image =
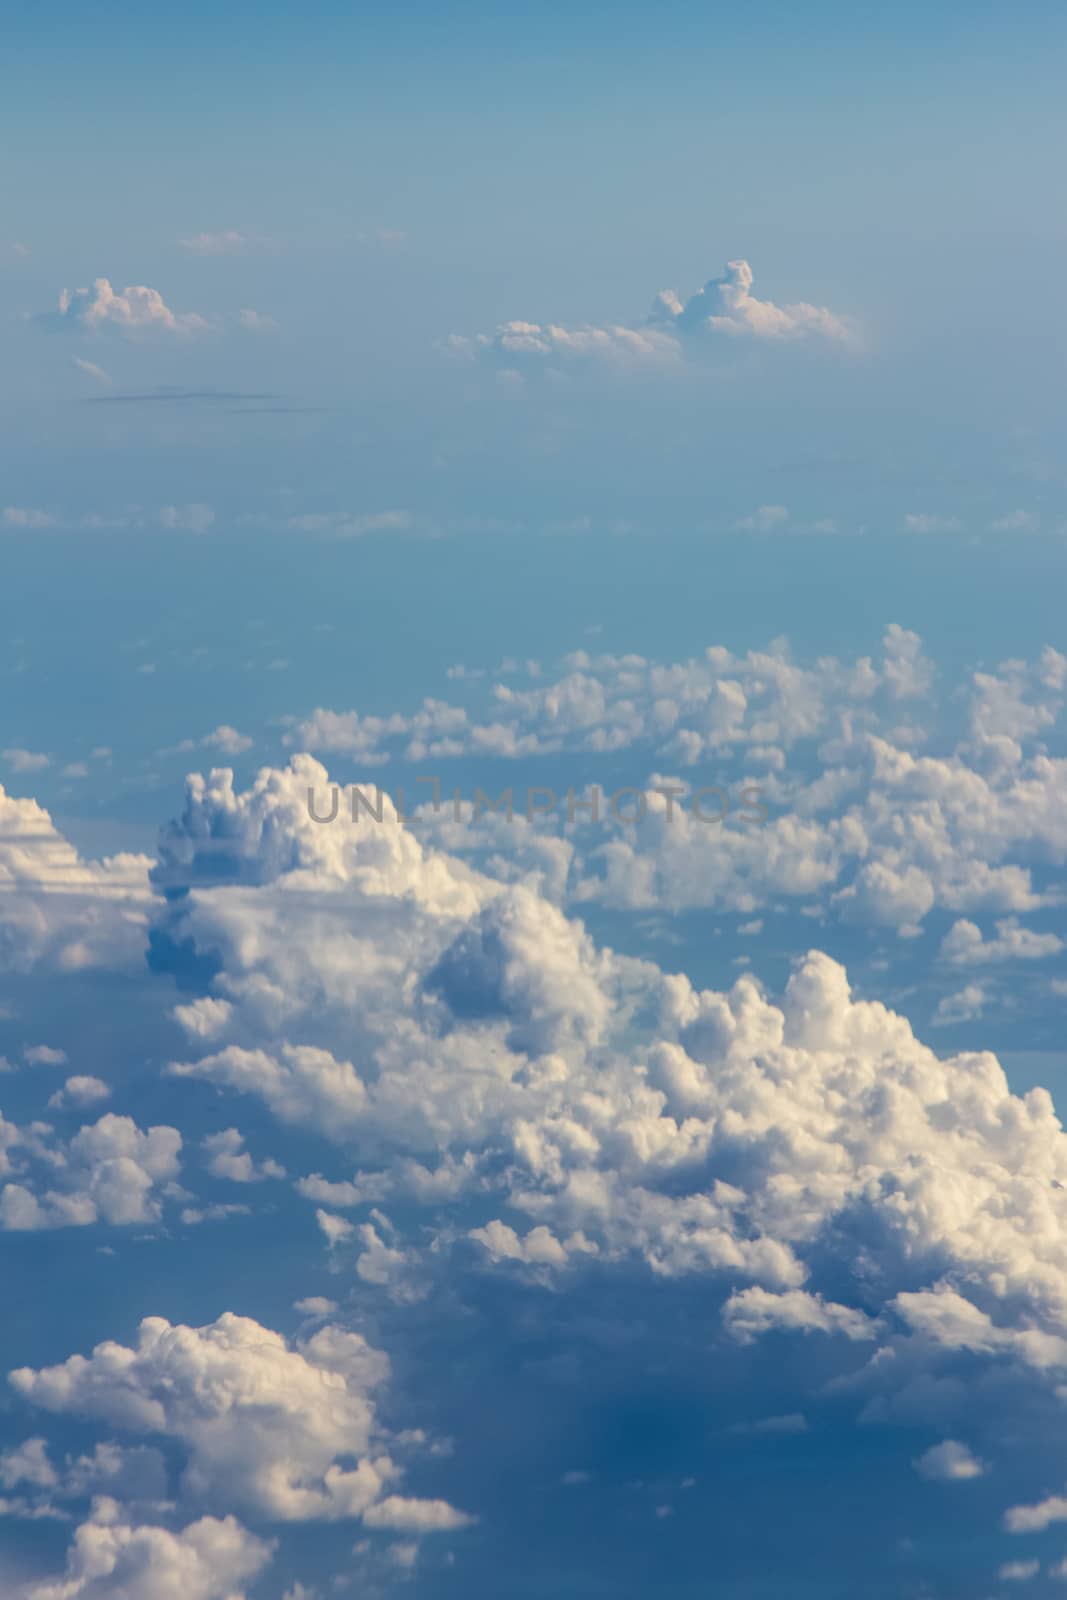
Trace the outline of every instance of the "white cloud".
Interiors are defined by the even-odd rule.
[[[167,306],[158,290],[142,285],[130,285],[117,292],[106,277],[95,279],[91,288],[65,289],[60,294],[57,311],[41,319],[50,325],[78,327],[86,331],[114,330],[128,336],[156,333],[183,336],[207,330],[210,323],[196,313],[177,313]]]
[[[388,1518],[401,1506],[412,1527],[420,1516],[442,1526],[461,1527],[466,1519],[443,1502],[396,1499],[394,1486],[403,1474],[389,1452],[402,1444],[379,1423],[372,1395],[389,1377],[389,1360],[359,1335],[328,1324],[292,1346],[280,1335],[250,1319],[226,1313],[207,1327],[173,1326],[163,1318],[144,1319],[135,1348],[101,1343],[90,1355],[37,1371],[25,1367],[9,1375],[15,1390],[29,1402],[51,1412],[92,1418],[131,1431],[169,1437],[184,1446],[187,1456],[181,1487],[186,1497],[284,1522],[344,1519],[365,1516],[375,1505],[386,1526],[402,1525]]]
[[[169,530],[202,533],[209,531],[216,521],[215,511],[211,506],[201,503],[192,503],[184,505],[166,505],[159,508],[158,517],[160,525]]]
[[[1040,1562],[1037,1558],[1028,1560],[1003,1563],[998,1570],[998,1577],[1003,1581],[1028,1581],[1037,1575],[1040,1570]]]
[[[754,274],[746,260],[728,262],[723,277],[710,280],[684,303],[672,289],[657,295],[651,315],[639,327],[615,324],[570,326],[517,319],[500,324],[493,333],[470,338],[453,335],[447,346],[456,354],[490,359],[505,372],[517,372],[530,363],[550,366],[590,360],[608,361],[617,365],[676,364],[688,348],[698,347],[701,341],[723,338],[777,342],[812,337],[847,343],[855,337],[849,320],[805,301],[782,306],[756,298],[751,292]]]
[[[110,375],[99,365],[76,355],[72,360],[74,366],[103,387],[110,387],[112,382]]]
[[[0,1230],[26,1232],[103,1222],[116,1226],[146,1225],[160,1220],[162,1188],[179,1175],[182,1139],[177,1130],[164,1124],[142,1131],[130,1117],[107,1114],[92,1125],[84,1125],[65,1145],[55,1142],[46,1123],[19,1128],[7,1123],[0,1176],[9,1179],[0,1190]],[[99,1081],[82,1079],[82,1085]]]
[[[254,1581],[270,1562],[274,1546],[253,1535],[233,1518],[204,1517],[176,1533],[154,1524],[131,1525],[119,1503],[102,1497],[94,1503],[91,1517],[77,1529],[68,1557],[65,1577],[59,1581],[32,1585],[25,1591],[27,1600],[244,1600],[245,1584]]]
[[[335,1210],[390,1193],[431,1210],[445,1236],[457,1196],[482,1262],[569,1273],[595,1252],[602,1262],[641,1261],[654,1276],[710,1275],[724,1283],[732,1332],[820,1329],[851,1341],[905,1341],[910,1352],[973,1348],[1036,1373],[1052,1373],[1067,1353],[1057,1331],[1067,1304],[1067,1143],[1043,1090],[1015,1099],[992,1055],[939,1058],[916,1038],[905,1018],[853,996],[844,969],[820,952],[808,953],[776,1004],[748,974],[725,993],[697,990],[684,978],[603,950],[528,884],[505,886],[424,845],[393,819],[315,825],[307,815],[306,790],[327,778],[306,756],[237,794],[228,773],[193,781],[184,822],[164,834],[162,883],[175,862],[192,892],[173,906],[171,934],[222,964],[215,991],[229,1006],[206,1055],[193,1050],[171,1070],[262,1099],[277,1117],[360,1153],[358,1182],[301,1181],[335,1247],[362,1244],[369,1278],[391,1290],[412,1268],[408,1241],[376,1226],[373,1240]],[[876,1248],[881,1307],[844,1303],[819,1280],[820,1243],[839,1217],[851,1218],[840,1239],[860,1263]],[[225,836],[224,863],[202,847]]]
[[[76,1075],[68,1078],[62,1089],[54,1093],[49,1099],[48,1104],[49,1108],[62,1109],[72,1106],[83,1107],[109,1099],[111,1092],[107,1084],[97,1077],[89,1075]]]
[[[852,1342],[877,1338],[877,1327],[861,1311],[825,1301],[820,1296],[797,1290],[774,1293],[759,1287],[753,1287],[734,1293],[727,1302],[723,1312],[724,1323],[731,1336],[741,1343],[748,1343],[758,1336],[775,1329],[806,1333],[815,1331],[841,1335]]]
[[[761,506],[748,516],[738,521],[735,526],[740,531],[769,532],[785,523],[788,519],[789,514],[786,506],[770,504]]]
[[[1053,1495],[1037,1503],[1012,1507],[1005,1514],[1005,1526],[1009,1532],[1019,1534],[1043,1531],[1055,1523],[1067,1521],[1067,1496]]]
[[[938,1025],[951,1025],[976,1020],[981,1017],[990,997],[987,986],[976,983],[966,984],[961,990],[939,998],[933,1022]]]
[[[967,1446],[955,1440],[947,1439],[925,1451],[914,1463],[915,1469],[922,1477],[935,1481],[966,1481],[982,1476],[987,1470],[985,1464],[976,1457]]]
[[[919,512],[913,512],[906,515],[904,519],[904,525],[907,531],[922,534],[932,534],[956,532],[962,530],[962,522],[957,516]]]
[[[1037,528],[1040,520],[1036,514],[1022,509],[1018,509],[990,523],[990,531],[1001,532],[1030,532]]]
[[[122,854],[99,861],[85,861],[55,828],[47,812],[33,800],[14,798],[0,786],[0,969],[27,972],[40,963],[64,972],[99,966],[141,965],[147,908],[149,858]]]
[[[803,302],[782,306],[752,296],[753,272],[747,260],[739,259],[728,262],[722,277],[710,280],[684,303],[673,290],[663,291],[657,298],[650,321],[654,324],[665,324],[685,335],[702,334],[721,334],[771,340],[791,339],[812,335],[845,342],[853,336],[849,322],[825,309]]]
[[[201,1143],[205,1154],[207,1170],[216,1177],[239,1183],[249,1183],[285,1177],[285,1170],[271,1158],[257,1164],[245,1149],[243,1135],[235,1128],[229,1128],[217,1134],[208,1136]]]
[[[56,526],[58,519],[52,514],[40,508],[8,506],[3,508],[0,518],[5,527],[23,529],[44,529]]]
[[[216,232],[203,232],[179,239],[180,246],[186,251],[192,254],[205,256],[235,254],[243,252],[250,242],[246,235],[234,229],[229,229]]]
[[[39,771],[49,767],[51,763],[49,756],[43,753],[35,752],[22,748],[15,747],[4,749],[0,754],[8,765],[17,773],[23,773]]]
[[[996,923],[996,938],[984,939],[980,927],[966,919],[957,920],[942,941],[940,953],[944,959],[961,966],[986,965],[1006,961],[1047,959],[1063,950],[1065,942],[1053,933],[1041,934],[1021,926],[1017,918],[1005,918]]]

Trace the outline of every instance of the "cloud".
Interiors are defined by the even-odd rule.
[[[741,1343],[749,1343],[756,1337],[774,1329],[806,1333],[815,1331],[841,1335],[851,1341],[876,1339],[877,1327],[861,1312],[845,1306],[824,1302],[821,1297],[797,1289],[775,1294],[758,1286],[734,1293],[723,1310],[723,1322],[730,1335]]]
[[[25,1600],[244,1600],[245,1584],[255,1580],[271,1561],[273,1546],[250,1533],[232,1517],[222,1519],[206,1516],[175,1533],[153,1524],[132,1525],[120,1504],[103,1496],[94,1503],[90,1518],[77,1529],[68,1557],[64,1579],[29,1586]]]
[[[781,505],[761,505],[755,512],[735,523],[736,528],[741,531],[768,532],[788,521],[788,509]]]
[[[174,1325],[157,1316],[143,1320],[135,1348],[106,1343],[50,1369],[21,1368],[9,1376],[14,1389],[30,1403],[53,1413],[96,1419],[128,1431],[164,1436],[183,1446],[187,1457],[181,1485],[184,1495],[284,1523],[364,1517],[375,1505],[388,1526],[414,1526],[419,1518],[454,1528],[465,1524],[463,1515],[437,1501],[397,1500],[392,1487],[403,1474],[388,1452],[405,1446],[380,1424],[372,1396],[389,1378],[389,1360],[359,1335],[330,1324],[294,1344],[251,1319],[224,1312],[214,1323],[198,1328]],[[399,1505],[408,1520],[387,1521]]]
[[[1040,934],[1022,926],[1016,918],[1004,918],[996,923],[996,938],[985,939],[979,927],[967,919],[957,920],[941,942],[940,953],[944,959],[958,966],[986,965],[1008,961],[1045,959],[1060,953],[1064,947],[1064,940],[1052,933]]]
[[[935,1025],[951,1025],[976,1020],[981,1017],[989,998],[989,991],[985,985],[973,983],[966,985],[958,991],[939,999],[933,1021]]]
[[[215,523],[215,510],[210,506],[199,502],[183,505],[165,505],[160,508],[158,518],[160,525],[169,530],[202,533],[208,532]]]
[[[48,813],[33,800],[11,797],[0,785],[0,969],[26,973],[41,964],[63,972],[93,967],[138,965],[142,961],[149,894],[147,857],[123,854],[96,861],[85,861],[55,828]]]
[[[237,319],[241,327],[247,331],[255,333],[268,333],[277,332],[278,324],[274,318],[249,308],[239,311]]]
[[[849,322],[826,309],[802,302],[780,307],[769,301],[761,301],[752,295],[753,273],[746,259],[727,262],[723,277],[711,279],[687,300],[683,302],[673,290],[662,291],[657,297],[649,322],[670,326],[685,336],[716,334],[765,340],[788,340],[812,335],[845,342],[853,336]]]
[[[244,1148],[244,1139],[237,1128],[229,1128],[217,1134],[207,1136],[201,1143],[205,1154],[207,1170],[216,1177],[243,1184],[285,1177],[285,1171],[278,1163],[270,1159],[258,1164]]]
[[[957,516],[916,512],[907,514],[903,520],[906,531],[923,534],[931,534],[957,532],[962,529],[962,522]]]
[[[54,1093],[48,1100],[48,1108],[53,1109],[66,1109],[73,1106],[83,1107],[97,1103],[110,1098],[111,1091],[107,1084],[97,1077],[89,1075],[74,1075],[67,1079],[62,1089]]]
[[[249,245],[248,236],[236,230],[230,229],[217,232],[203,232],[178,239],[181,248],[191,254],[206,256],[237,254],[242,253]]]
[[[584,1260],[639,1263],[656,1279],[704,1275],[724,1284],[724,1326],[744,1340],[769,1330],[842,1334],[846,1343],[903,1343],[910,1352],[974,1350],[1044,1375],[1067,1363],[1067,1249],[1067,1143],[1044,1090],[1016,1099],[992,1055],[935,1056],[899,1014],[853,996],[845,969],[817,950],[800,961],[777,1003],[747,974],[725,992],[696,989],[684,978],[602,948],[530,884],[505,885],[420,842],[394,819],[312,823],[305,792],[327,778],[306,756],[237,794],[228,773],[192,782],[185,818],[163,836],[160,884],[182,880],[191,890],[167,910],[167,940],[212,961],[228,1008],[206,1054],[193,1049],[170,1070],[262,1100],[281,1122],[310,1129],[359,1156],[359,1183],[300,1185],[313,1203],[348,1206],[376,1189],[431,1208],[446,1235],[452,1205],[464,1205],[464,1235],[487,1261],[568,1273]],[[834,1236],[836,1285],[875,1252],[878,1302],[856,1304],[822,1280],[823,1243]],[[208,847],[225,837],[224,858]]]
[[[1003,1581],[1028,1581],[1037,1575],[1040,1570],[1040,1562],[1037,1558],[1028,1560],[1003,1563],[998,1570],[998,1576]]]
[[[182,1138],[176,1129],[161,1124],[142,1131],[130,1117],[107,1114],[95,1124],[83,1126],[66,1145],[54,1143],[46,1124],[34,1124],[24,1129],[2,1121],[0,1177],[8,1179],[0,1190],[0,1229],[11,1232],[31,1232],[103,1222],[117,1227],[154,1223],[161,1217],[161,1188],[179,1175]],[[101,1097],[97,1089],[86,1094],[86,1084],[98,1085],[98,1079],[72,1080],[81,1086],[70,1098],[83,1105]]]
[[[98,383],[105,387],[110,387],[112,380],[109,374],[100,366],[83,358],[75,356],[72,360],[74,366]]]
[[[1004,1520],[1007,1531],[1017,1534],[1041,1532],[1056,1523],[1067,1521],[1067,1496],[1052,1495],[1039,1502],[1029,1505],[1017,1505],[1006,1511]]]
[[[43,770],[51,765],[50,758],[47,754],[31,751],[21,748],[8,748],[0,752],[4,761],[17,773],[25,773]]]
[[[156,333],[174,336],[185,336],[208,330],[210,325],[206,319],[195,313],[177,313],[167,306],[158,290],[142,285],[130,285],[117,292],[106,277],[95,279],[91,288],[65,289],[60,294],[57,311],[39,316],[38,323],[51,328],[78,328],[86,332],[113,331],[132,337]]]
[[[987,1470],[985,1464],[975,1457],[967,1446],[951,1439],[947,1439],[925,1451],[914,1463],[915,1469],[921,1476],[933,1481],[967,1481],[982,1476]]]
[[[24,529],[41,529],[56,526],[58,519],[52,514],[39,508],[8,506],[3,509],[0,519],[6,527]]]
[[[557,366],[593,360],[624,366],[655,364],[670,366],[715,340],[738,339],[777,343],[811,337],[842,343],[852,342],[855,333],[849,320],[805,301],[780,307],[752,296],[753,274],[747,260],[729,261],[721,278],[711,279],[685,302],[672,289],[659,293],[650,316],[639,327],[615,324],[570,326],[516,319],[498,325],[494,332],[470,338],[453,334],[446,347],[457,355],[490,360],[499,370],[515,371],[531,365]]]

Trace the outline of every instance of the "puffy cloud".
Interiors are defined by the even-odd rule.
[[[954,993],[944,996],[939,999],[933,1021],[939,1025],[950,1025],[975,1020],[981,1017],[990,997],[986,986],[978,983],[970,983]]]
[[[140,964],[148,903],[148,857],[126,854],[86,862],[55,828],[48,813],[31,799],[17,799],[0,788],[0,968],[24,973],[38,964],[69,971],[95,966]]]
[[[481,1209],[464,1227],[484,1260],[554,1272],[586,1259],[642,1261],[655,1276],[715,1275],[727,1291],[726,1326],[748,1338],[765,1327],[817,1328],[934,1353],[973,1350],[1042,1375],[1057,1370],[1067,1349],[1058,1331],[1067,1313],[1067,1146],[1045,1091],[1013,1097],[992,1055],[936,1056],[893,1011],[853,996],[843,967],[817,951],[801,961],[777,1004],[746,974],[726,993],[696,989],[684,978],[603,950],[529,884],[507,887],[460,872],[454,860],[425,849],[398,823],[339,822],[317,828],[290,798],[315,766],[299,759],[284,773],[262,774],[243,796],[227,781],[193,782],[186,823],[167,836],[167,861],[185,858],[191,892],[173,905],[171,939],[217,961],[214,989],[229,1005],[211,1048],[172,1069],[263,1099],[277,1116],[360,1152],[361,1169],[352,1184],[304,1179],[300,1190],[327,1212],[337,1244],[362,1243],[366,1279],[388,1285],[411,1265],[404,1240],[344,1223],[334,1210],[395,1193],[437,1211],[445,1234],[452,1203]],[[859,1273],[873,1251],[878,1261],[880,1300],[873,1308],[828,1291],[819,1273],[829,1235]],[[226,841],[210,888],[196,888],[203,839]],[[440,1184],[425,1161],[443,1163]]]
[[[421,1534],[456,1531],[472,1525],[475,1519],[440,1500],[417,1500],[395,1495],[390,1495],[368,1509],[364,1516],[364,1521],[368,1527]]]
[[[966,1481],[982,1476],[987,1470],[985,1464],[977,1458],[967,1446],[955,1440],[947,1439],[929,1448],[914,1463],[915,1469],[922,1477],[936,1481]]]
[[[998,1576],[1003,1581],[1021,1582],[1028,1581],[1037,1575],[1040,1570],[1040,1562],[1037,1558],[1028,1560],[1003,1563],[998,1570]]]
[[[107,1084],[97,1077],[90,1075],[74,1075],[67,1079],[62,1089],[54,1093],[49,1099],[48,1104],[49,1108],[62,1109],[72,1106],[84,1107],[108,1099],[111,1092]]]
[[[57,311],[38,319],[52,327],[72,326],[88,331],[114,330],[128,336],[156,333],[183,336],[207,330],[209,323],[196,313],[177,313],[167,306],[160,292],[144,285],[131,285],[117,292],[106,277],[95,279],[91,288],[65,289],[60,294]]]
[[[48,755],[16,747],[5,749],[0,753],[7,764],[17,773],[24,773],[42,770],[50,766],[50,759]]]
[[[118,1502],[103,1497],[94,1503],[91,1517],[77,1529],[63,1580],[30,1586],[25,1600],[244,1600],[245,1585],[257,1578],[270,1562],[274,1547],[250,1533],[235,1518],[204,1517],[176,1533],[152,1524],[131,1525]]]
[[[877,1336],[877,1327],[861,1312],[845,1306],[825,1302],[822,1297],[799,1290],[773,1293],[759,1287],[753,1287],[731,1295],[724,1308],[723,1319],[728,1332],[741,1343],[751,1342],[754,1338],[773,1329],[807,1333],[817,1331],[829,1334],[839,1334],[852,1341],[872,1340]]]
[[[1064,947],[1064,942],[1055,933],[1040,934],[1021,926],[1016,917],[997,921],[997,936],[986,940],[977,924],[965,919],[957,920],[941,942],[941,956],[956,965],[982,965],[1014,960],[1033,960],[1044,959],[1059,953]]]
[[[243,1136],[235,1127],[204,1138],[202,1148],[205,1154],[207,1170],[216,1177],[239,1183],[249,1183],[285,1177],[285,1170],[271,1158],[257,1164],[245,1149]]]
[[[142,1131],[130,1117],[107,1114],[91,1125],[85,1125],[65,1145],[54,1141],[46,1123],[19,1129],[0,1120],[0,1176],[11,1179],[0,1188],[0,1230],[31,1231],[104,1222],[116,1226],[154,1223],[161,1215],[160,1188],[178,1176],[182,1138],[176,1129],[161,1124]]]
[[[685,302],[671,289],[658,294],[648,320],[638,327],[615,324],[568,327],[560,324],[514,320],[500,324],[492,334],[450,338],[449,349],[458,354],[491,359],[499,367],[511,371],[532,363],[551,366],[591,360],[609,361],[615,364],[676,364],[687,347],[715,338],[739,338],[778,342],[813,337],[848,343],[855,335],[849,320],[805,301],[781,306],[752,295],[753,274],[747,260],[729,261],[722,277],[711,279]]]
[[[813,335],[844,342],[853,336],[847,321],[824,308],[801,302],[780,307],[769,301],[761,301],[752,295],[753,273],[746,259],[727,262],[723,277],[711,279],[687,300],[683,302],[674,291],[663,291],[657,298],[650,321],[653,325],[664,324],[684,335],[719,334],[768,340],[792,339]]]
[[[1020,1505],[1010,1508],[1005,1515],[1005,1526],[1009,1532],[1020,1534],[1043,1531],[1055,1523],[1067,1521],[1067,1497],[1054,1495],[1032,1505]]]
[[[291,1346],[280,1335],[250,1319],[226,1313],[207,1327],[173,1326],[163,1318],[144,1319],[135,1348],[108,1342],[52,1368],[16,1370],[10,1383],[27,1401],[48,1411],[100,1420],[118,1428],[174,1439],[188,1454],[181,1486],[186,1497],[287,1523],[362,1517],[374,1506],[386,1521],[401,1506],[413,1527],[421,1515],[434,1525],[458,1527],[467,1519],[441,1502],[397,1499],[392,1487],[403,1474],[388,1452],[404,1444],[379,1423],[372,1395],[389,1377],[389,1360],[357,1334],[329,1324]]]

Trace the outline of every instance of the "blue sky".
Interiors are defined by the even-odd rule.
[[[430,5],[9,6],[0,160],[0,1266],[0,1591],[19,1600],[304,1600],[390,1598],[980,1600],[1060,1594],[1067,1571],[1067,1472],[1058,1413],[1067,1389],[1067,1141],[1055,1111],[1067,1089],[1065,474],[1064,12],[1053,5]],[[353,820],[351,786],[391,799]]]

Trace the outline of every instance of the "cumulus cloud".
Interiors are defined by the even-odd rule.
[[[1016,918],[1005,918],[996,923],[996,938],[986,939],[976,924],[966,919],[957,920],[941,942],[941,956],[959,966],[985,965],[1014,960],[1040,960],[1056,955],[1064,948],[1064,941],[1054,933],[1041,934],[1022,926]]]
[[[97,1077],[90,1075],[74,1075],[67,1079],[62,1089],[56,1092],[49,1098],[48,1105],[50,1109],[65,1109],[72,1106],[84,1107],[108,1099],[111,1092],[107,1084]]]
[[[65,1144],[55,1141],[46,1123],[20,1128],[0,1118],[0,1179],[6,1180],[0,1188],[0,1230],[24,1232],[104,1222],[118,1227],[153,1223],[161,1218],[161,1189],[179,1175],[182,1138],[175,1128],[161,1124],[142,1131],[130,1117],[107,1114],[92,1125],[85,1125]],[[94,1078],[69,1079],[66,1089],[50,1103],[60,1108],[71,1102],[83,1105],[104,1097],[107,1088]],[[79,1085],[72,1094],[70,1083]]]
[[[243,1135],[235,1128],[229,1128],[217,1134],[207,1136],[202,1142],[207,1169],[213,1176],[239,1183],[251,1183],[270,1178],[284,1178],[285,1170],[271,1158],[258,1164],[245,1149]]]
[[[408,1446],[381,1425],[372,1396],[390,1376],[388,1358],[358,1335],[329,1323],[295,1345],[252,1319],[225,1313],[214,1323],[196,1329],[153,1317],[142,1321],[136,1347],[102,1343],[88,1357],[74,1356],[60,1365],[38,1370],[23,1368],[10,1374],[11,1385],[30,1403],[51,1412],[95,1419],[131,1432],[167,1437],[184,1448],[186,1458],[181,1487],[185,1497],[287,1523],[364,1517],[375,1506],[384,1526],[462,1527],[468,1519],[445,1503],[397,1497],[395,1487],[403,1471],[388,1452]]]
[[[922,1477],[935,1481],[967,1481],[982,1476],[987,1469],[983,1462],[978,1459],[967,1446],[955,1440],[947,1439],[925,1451],[914,1463],[915,1469]]]
[[[466,337],[453,335],[448,346],[455,354],[491,360],[499,369],[514,371],[529,365],[554,366],[589,360],[608,361],[616,365],[677,364],[688,353],[716,339],[746,339],[765,342],[781,342],[813,337],[846,344],[855,337],[850,320],[804,301],[780,306],[752,295],[753,273],[747,261],[740,259],[728,262],[722,277],[712,279],[685,301],[673,289],[660,292],[649,316],[639,326],[608,324],[571,326],[514,319],[499,325],[493,333]]]
[[[811,335],[842,341],[851,338],[851,329],[847,321],[824,308],[805,302],[779,306],[769,301],[761,301],[752,294],[753,272],[746,259],[727,262],[723,276],[710,280],[684,302],[673,290],[662,291],[657,297],[650,320],[653,325],[662,323],[686,335],[724,334],[733,337],[744,336],[767,340],[793,339]]]
[[[259,1576],[270,1562],[274,1546],[250,1533],[234,1518],[203,1517],[175,1533],[155,1524],[131,1524],[120,1503],[103,1496],[94,1503],[90,1518],[78,1528],[68,1556],[65,1576],[58,1581],[31,1585],[25,1592],[25,1600],[244,1600],[245,1586]]]
[[[409,1247],[402,1237],[361,1234],[335,1210],[392,1192],[441,1216],[459,1199],[481,1260],[550,1275],[589,1262],[641,1262],[654,1277],[709,1275],[724,1285],[724,1326],[736,1337],[815,1331],[918,1353],[973,1351],[1043,1376],[1063,1368],[1067,1346],[1059,1331],[1067,1314],[1067,1145],[1045,1091],[1011,1096],[998,1061],[988,1053],[940,1057],[919,1041],[905,1018],[852,994],[845,970],[816,950],[801,961],[778,1002],[746,974],[727,992],[695,989],[686,978],[602,949],[530,885],[502,885],[419,843],[394,820],[372,825],[342,816],[328,828],[309,821],[302,789],[326,776],[305,757],[237,794],[228,775],[193,781],[185,821],[165,836],[163,882],[179,858],[191,893],[174,903],[169,938],[214,959],[216,993],[228,1003],[208,1053],[194,1047],[171,1070],[263,1100],[280,1120],[313,1129],[361,1156],[352,1184],[307,1179],[301,1190],[328,1212],[336,1244],[361,1243],[376,1278]],[[829,1235],[857,1271],[875,1250],[880,1293],[874,1306],[829,1291],[819,1273]],[[202,849],[224,836],[225,860]]]
[[[120,291],[115,290],[107,277],[96,278],[91,288],[64,289],[59,297],[57,310],[37,319],[49,327],[77,328],[89,332],[112,331],[131,337],[154,334],[182,337],[205,331],[211,326],[206,319],[195,313],[177,313],[169,307],[158,290],[142,285],[129,285]]]
[[[65,972],[100,966],[139,964],[142,958],[149,896],[147,856],[123,854],[96,861],[85,861],[55,828],[48,813],[31,799],[17,799],[0,788],[0,970],[26,972],[41,964]]]

